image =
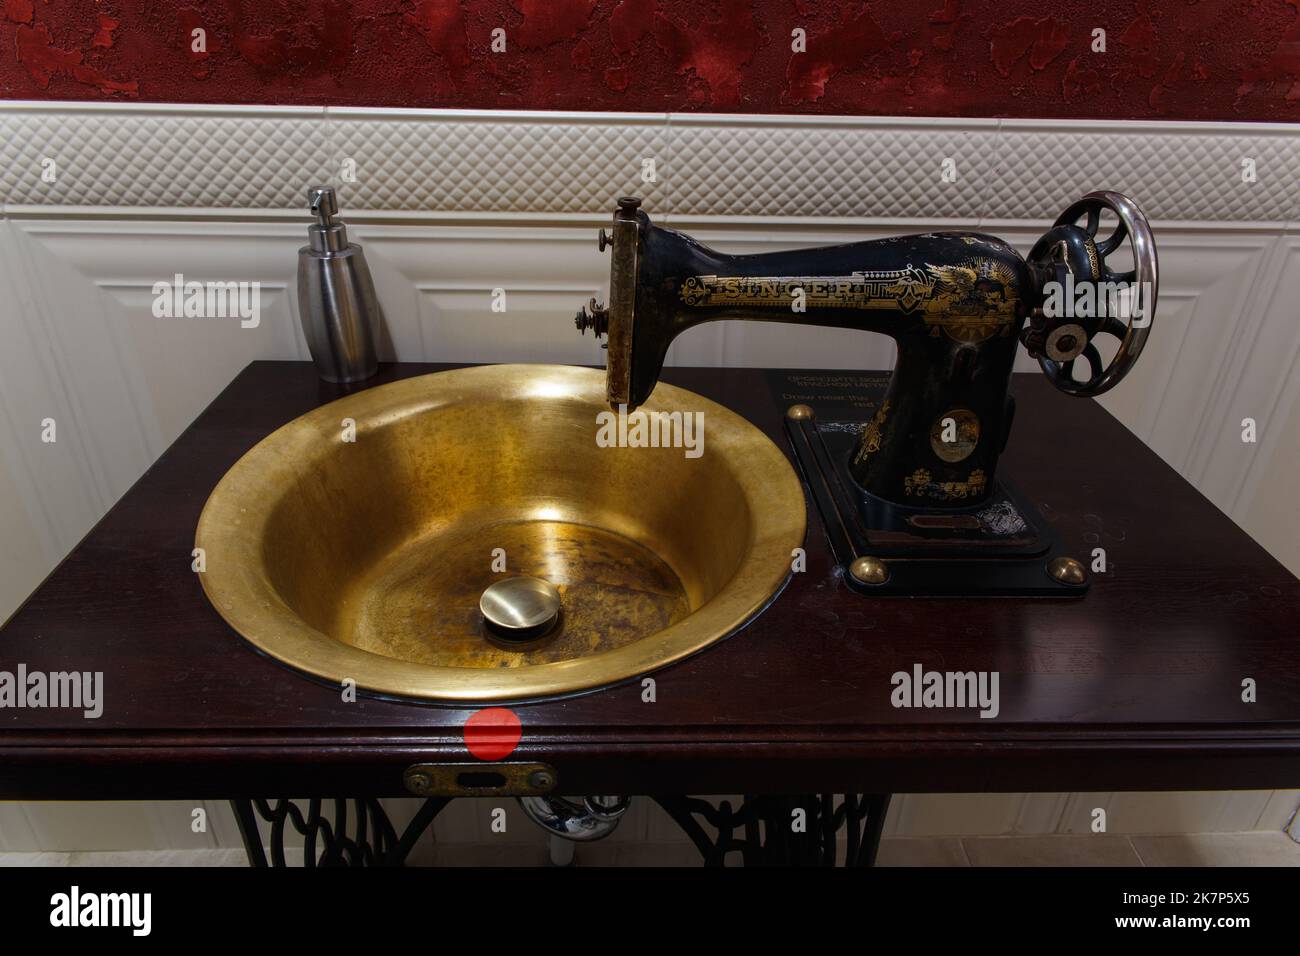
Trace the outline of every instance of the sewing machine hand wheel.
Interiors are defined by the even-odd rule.
[[[1134,201],[1115,191],[1098,191],[1087,194],[1061,214],[1052,230],[1038,242],[1029,259],[1045,265],[1048,257],[1063,265],[1069,257],[1068,246],[1087,257],[1072,270],[1076,287],[1090,281],[1095,282],[1096,317],[1069,318],[1055,325],[1038,327],[1033,351],[1043,370],[1058,389],[1075,396],[1099,396],[1119,382],[1135,364],[1149,334],[1154,316],[1158,286],[1158,263],[1153,236],[1146,217]],[[1093,339],[1103,332],[1120,339],[1118,350],[1106,367]],[[1133,268],[1116,270],[1106,261],[1122,247],[1127,237],[1132,250]],[[1120,301],[1115,291],[1127,287],[1127,324],[1104,306]],[[1113,232],[1103,240],[1097,238],[1104,209],[1111,211],[1119,221]],[[1089,378],[1082,382],[1073,378],[1074,364],[1079,357],[1088,363]],[[1078,336],[1083,331],[1086,343]]]

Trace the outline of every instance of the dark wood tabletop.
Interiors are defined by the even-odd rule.
[[[808,565],[756,621],[719,645],[656,674],[656,702],[643,704],[639,681],[570,699],[515,706],[524,734],[513,759],[548,761],[566,793],[754,793],[1282,788],[1300,786],[1300,582],[1097,404],[1057,393],[1041,375],[1018,375],[1016,425],[1002,467],[1039,506],[1074,555],[1105,547],[1109,566],[1083,599],[870,598],[850,592],[835,571],[816,509],[809,513]],[[190,565],[195,526],[207,497],[227,468],[270,431],[343,392],[319,382],[310,363],[256,362],[247,367],[104,518],[0,631],[0,669],[103,671],[106,706],[96,721],[69,710],[0,709],[0,796],[7,798],[162,798],[308,794],[400,795],[402,770],[414,761],[471,761],[462,736],[466,708],[365,698],[345,704],[339,690],[307,679],[251,649],[211,608]],[[890,675],[919,663],[927,669],[999,671],[1001,708],[995,720],[972,711],[895,709]],[[788,453],[780,403],[761,369],[665,369],[664,378],[728,405],[764,430]],[[440,365],[384,366],[376,383],[448,368]],[[1257,703],[1242,701],[1242,681],[1257,683]]]

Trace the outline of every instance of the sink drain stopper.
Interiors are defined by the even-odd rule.
[[[484,590],[480,598],[479,606],[486,626],[493,635],[505,640],[518,643],[532,641],[545,635],[552,629],[559,617],[561,606],[559,591],[550,583],[537,577],[517,576],[498,581]]]

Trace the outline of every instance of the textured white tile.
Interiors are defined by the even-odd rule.
[[[966,867],[970,865],[960,840],[955,838],[932,838],[895,837],[882,839],[876,861],[877,867]]]
[[[243,850],[214,850],[127,851],[107,852],[77,852],[69,854],[66,866],[75,867],[245,867],[249,864]],[[294,864],[301,865],[301,854]]]
[[[619,858],[627,851],[623,846],[608,839],[598,841],[573,845],[574,852],[571,865],[585,867],[606,867],[618,865]],[[639,846],[630,849],[640,849]]]
[[[208,812],[208,826],[216,848],[224,850],[235,850],[241,852],[243,845],[234,813],[228,800],[209,800],[201,802]]]
[[[490,847],[500,843],[525,844],[531,847],[546,847],[548,843],[548,834],[530,819],[513,797],[483,798],[479,801],[479,829],[481,842]],[[504,830],[498,833],[493,827],[504,811]]]
[[[425,802],[418,798],[391,798],[381,800],[380,804],[388,816],[396,834],[399,838]],[[410,851],[406,859],[406,866],[428,866],[433,864],[436,851],[436,846],[432,828],[426,828]]]
[[[0,856],[0,868],[39,867],[64,867],[70,865],[69,860],[73,854],[57,852],[2,852]]]
[[[32,853],[0,853],[0,867],[248,867],[248,860],[243,850],[221,849],[190,849],[186,850],[154,850]],[[297,865],[301,865],[301,853],[291,860]]]
[[[1013,831],[1023,796],[1019,794],[909,794],[894,798],[887,832],[892,836],[932,836],[1009,833]]]
[[[649,808],[652,802],[648,797],[633,797],[628,808],[620,819],[618,826],[612,833],[596,844],[641,843],[647,840],[649,824]]]
[[[663,844],[647,843],[645,844],[624,844],[618,845],[615,865],[634,867],[703,867],[703,858],[692,844]],[[579,853],[580,865],[586,862],[585,847]]]
[[[1173,791],[1166,792],[1082,793],[1072,795],[1062,818],[1061,831],[1067,833],[1090,834],[1095,807],[1106,810],[1106,832],[1112,834],[1180,833],[1226,831],[1252,828],[1268,802],[1271,791]]]
[[[1227,792],[1219,815],[1210,829],[1215,831],[1232,832],[1248,831],[1258,829],[1258,823],[1268,807],[1275,791],[1250,790]]]
[[[1058,828],[1068,802],[1069,793],[1029,793],[1023,795],[1014,826],[1014,832],[1021,835],[1040,835],[1054,833]]]
[[[45,111],[0,111],[0,202],[16,204],[99,206],[302,207],[308,183],[326,180],[331,172],[323,114],[306,111],[222,114],[185,112],[163,113],[127,109],[71,111],[56,109]],[[44,160],[54,160],[55,182],[42,182]]]
[[[28,819],[28,809],[35,805],[9,801],[0,801],[0,852],[34,852],[42,850],[37,835],[33,830]],[[3,605],[0,605],[0,616],[4,616],[5,612]]]
[[[965,838],[961,841],[972,866],[1141,866],[1142,863],[1127,837],[1107,835],[1057,836]]]
[[[517,843],[494,846],[474,845],[444,845],[437,848],[436,865],[440,867],[534,867],[550,865],[546,844],[523,844]]]
[[[463,844],[479,842],[479,816],[478,801],[470,799],[454,799],[438,813],[433,826],[436,842],[440,844]]]
[[[493,212],[510,210],[561,213],[611,213],[619,196],[635,193],[653,207],[670,176],[665,117],[555,119],[543,114],[498,114],[493,120],[450,114],[407,117],[399,113],[378,115],[371,111],[330,110],[329,123],[335,170],[350,160],[355,164],[356,182],[337,182],[343,208]],[[644,180],[645,161],[653,161],[655,182]]]
[[[1207,833],[1172,835],[1133,836],[1131,841],[1145,866],[1300,866],[1300,844],[1295,843],[1285,833],[1251,832],[1247,833]]]
[[[673,843],[684,843],[689,844],[689,838],[681,828],[657,803],[647,798],[645,810],[646,822],[646,837],[649,841],[660,844]]]
[[[125,801],[83,802],[50,801],[28,804],[28,815],[39,849],[47,851],[125,850],[141,849],[154,850],[169,849],[163,829],[162,817],[178,808],[177,802],[151,804]]]
[[[0,109],[0,203],[83,206],[155,206],[300,209],[309,183],[337,184],[345,208],[400,211],[606,213],[621,193],[646,196],[648,207],[677,214],[904,219],[1053,218],[1075,196],[1096,188],[1131,190],[1154,219],[1285,222],[1300,219],[1300,129],[1258,124],[1171,124],[917,119],[880,117],[726,116],[356,109],[159,107],[146,104],[10,104]],[[1257,182],[1241,183],[1242,160],[1255,160]],[[56,182],[42,183],[43,159],[56,162]],[[655,161],[655,183],[642,178],[645,160]],[[944,161],[955,163],[956,181],[943,181]]]
[[[490,847],[512,844],[544,845],[548,835],[527,816],[513,797],[479,797],[455,799],[435,818],[436,841],[440,844],[478,844]],[[504,829],[493,829],[498,819],[503,821]]]
[[[726,216],[978,219],[993,169],[996,133],[989,125],[973,121],[966,127],[895,125],[885,121],[854,123],[808,120],[788,122],[764,118],[716,120],[673,117],[671,211],[674,216]],[[944,182],[944,162],[952,161],[956,180]]]
[[[1202,221],[1237,220],[1283,222],[1295,219],[1300,178],[1300,128],[1232,126],[1216,129],[1208,123],[1192,129],[1135,123],[1092,125],[1008,121],[1000,133],[999,170],[990,187],[987,219],[1054,218],[1068,202],[1094,189],[1118,190],[1136,198],[1150,219]],[[1257,182],[1242,183],[1242,162],[1254,159]]]
[[[1252,829],[1271,831],[1281,831],[1289,827],[1294,838],[1300,841],[1300,790],[1278,790],[1271,793],[1269,799]]]

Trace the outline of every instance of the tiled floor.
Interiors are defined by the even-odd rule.
[[[882,841],[878,862],[885,866],[1300,866],[1300,845],[1283,832],[1256,831],[1240,833],[1209,833],[1174,835],[1069,835],[943,838],[893,838]]]
[[[882,841],[878,863],[888,866],[1300,866],[1300,845],[1281,832],[1255,832],[1144,836],[1072,835],[997,837],[888,838]],[[242,850],[189,850],[74,853],[0,853],[0,866],[244,866],[245,860]],[[670,866],[697,866],[701,861],[692,846],[682,843],[638,843],[609,841],[577,847],[577,865]],[[545,845],[518,843],[496,847],[473,844],[442,844],[429,862],[445,866],[544,866],[549,862]]]

